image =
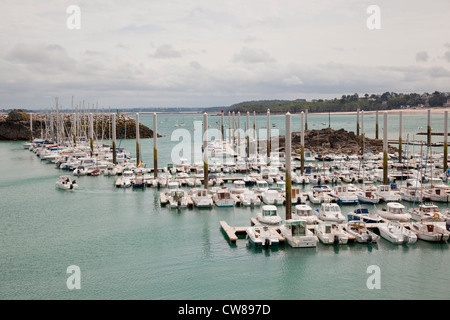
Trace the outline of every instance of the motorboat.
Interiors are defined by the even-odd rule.
[[[239,194],[244,193],[245,189],[246,191],[245,182],[241,180],[235,180],[237,181],[233,181],[233,187],[230,188],[230,192],[233,194]]]
[[[326,222],[315,225],[315,233],[319,239],[323,244],[347,244],[348,240],[348,235],[342,227],[342,226],[337,223],[333,222]]]
[[[398,190],[393,190],[391,186],[392,185],[378,185],[377,187],[376,194],[380,199],[381,200],[387,202],[397,202],[401,201],[401,196]]]
[[[262,193],[261,196],[262,201],[266,204],[271,205],[283,205],[285,200],[281,193],[279,192],[280,188],[269,188],[269,189]]]
[[[336,198],[338,203],[343,204],[354,204],[358,203],[358,197],[354,192],[350,190],[350,186],[348,185],[341,185],[336,187],[335,187],[331,194],[331,196],[335,197]]]
[[[411,215],[411,219],[417,221],[428,221],[439,222],[446,221],[447,217],[443,214],[440,211],[438,206],[432,203],[423,203],[418,206],[418,208],[412,208],[407,212]]]
[[[229,189],[225,187],[221,187],[223,188],[218,188],[213,194],[213,200],[217,207],[234,207],[236,200],[231,195],[231,193]]]
[[[71,180],[69,176],[60,176],[55,185],[56,187],[57,188],[63,190],[73,190],[78,188],[78,184],[77,184],[76,180]]]
[[[252,190],[257,194],[261,195],[261,194],[269,189],[268,182],[264,180],[257,180],[255,185]]]
[[[326,185],[315,185],[317,186],[313,186],[311,190],[307,193],[309,201],[315,204],[327,203],[330,202],[334,201],[334,197],[330,196],[332,191],[330,187]]]
[[[440,185],[435,185],[429,189],[425,189],[423,192],[424,197],[430,200],[430,201],[441,202],[449,203],[450,201],[450,186],[443,184],[438,184]]]
[[[135,178],[135,177],[134,173],[130,170],[124,170],[121,177],[119,177],[117,182],[116,183],[119,187],[126,188],[130,187],[132,186],[132,182]]]
[[[340,223],[344,221],[345,219],[338,204],[334,203],[322,203],[320,209],[316,210],[318,218],[319,219],[323,221],[335,222]]]
[[[308,224],[314,224],[318,223],[318,219],[319,220],[317,216],[309,205],[301,204],[295,206],[295,210],[296,211],[291,214],[293,220],[302,220],[306,222]]]
[[[411,216],[408,212],[405,211],[405,206],[397,202],[390,202],[388,203],[387,204],[387,208],[383,208],[382,210],[378,210],[378,214],[383,218],[389,220],[404,222],[406,222],[410,220]]]
[[[190,195],[192,200],[195,207],[202,208],[212,208],[214,202],[212,198],[212,195],[208,193],[208,190],[203,188],[194,188],[190,190]]]
[[[291,174],[291,179],[293,183],[298,184],[309,184],[310,182],[309,177],[305,175],[300,175],[292,171]]]
[[[268,225],[278,225],[281,223],[282,219],[280,215],[279,215],[277,211],[277,207],[273,205],[264,205],[262,208],[261,212],[257,212],[256,218],[260,223]]]
[[[423,194],[421,190],[422,188],[421,183],[416,179],[407,179],[406,182],[406,186],[401,186],[400,189],[400,194],[401,198],[403,201],[414,202],[421,202],[423,197]]]
[[[296,187],[292,187],[291,190],[291,202],[294,204],[304,204],[306,203],[308,198],[307,194],[303,193],[301,189],[301,188]]]
[[[261,199],[251,190],[246,189],[244,192],[239,194],[239,200],[240,200],[242,205],[245,206],[249,206],[251,207],[256,206],[260,206],[261,204]]]
[[[246,230],[249,242],[256,247],[271,247],[279,245],[279,236],[276,230],[267,226],[255,226],[251,227],[248,227]]]
[[[280,232],[282,236],[283,236],[290,246],[295,247],[316,247],[319,240],[315,234],[307,228],[306,221],[302,220],[297,220],[289,219],[284,222],[280,227]]]
[[[182,208],[186,208],[188,205],[188,199],[187,195],[185,191],[181,189],[175,189],[170,192],[170,193],[168,197],[168,200],[170,208],[175,208],[179,209]]]
[[[417,242],[417,236],[410,230],[403,226],[400,222],[396,221],[389,221],[386,223],[381,223],[377,224],[378,229],[381,237],[395,244],[413,244]]]
[[[427,223],[415,221],[416,222],[411,222],[409,229],[414,232],[419,239],[432,242],[438,242],[445,243],[449,238],[450,233],[443,227],[433,223]]]
[[[368,210],[370,209],[359,207],[361,208],[355,208],[353,212],[349,213],[348,212],[347,218],[349,221],[354,220],[358,221],[362,221],[366,223],[378,223],[383,221],[383,219],[378,213],[371,211]]]
[[[379,197],[374,190],[366,188],[363,187],[363,188],[356,191],[356,195],[360,203],[364,203],[375,204],[379,203],[380,199]]]
[[[77,176],[82,176],[86,175],[88,170],[87,170],[85,166],[80,165],[78,166],[73,170],[73,174]]]
[[[136,189],[140,188],[142,189],[146,187],[146,183],[144,179],[144,176],[140,173],[136,175],[135,178],[132,182],[132,187]]]
[[[355,240],[359,243],[372,243],[377,242],[380,237],[380,236],[376,234],[368,229],[367,230],[366,224],[364,221],[360,220],[353,220],[345,224],[344,228],[347,232],[350,235],[355,237]]]

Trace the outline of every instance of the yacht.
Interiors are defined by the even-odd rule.
[[[377,226],[379,230],[380,236],[389,241],[395,244],[413,244],[417,242],[417,237],[412,231],[407,229],[400,223],[396,221],[390,221],[386,223],[379,223]]]
[[[319,224],[315,226],[315,233],[320,240],[324,244],[347,244],[348,240],[348,235],[338,223],[332,222],[325,222]]]
[[[286,240],[291,247],[316,247],[318,242],[317,236],[311,231],[307,227],[306,221],[300,220],[296,220],[288,219],[280,228],[280,233]]]
[[[378,210],[378,214],[383,218],[389,220],[404,222],[410,221],[411,215],[405,211],[405,207],[401,204],[397,202],[390,202],[388,203],[387,204],[387,208],[383,208],[382,210]]]
[[[313,203],[314,204],[326,203],[334,201],[334,197],[330,196],[332,191],[330,187],[326,185],[316,185],[318,186],[313,186],[311,190],[307,193],[309,201]]]
[[[427,224],[423,222],[416,222],[418,221],[410,223],[410,229],[419,239],[432,242],[437,242],[446,243],[449,238],[450,233],[443,227],[436,224]]]
[[[432,201],[449,203],[450,199],[450,186],[443,184],[438,184],[440,185],[436,185],[431,188],[424,190],[423,195],[427,198]]]
[[[279,237],[277,231],[272,228],[265,226],[254,226],[246,229],[247,234],[249,242],[256,247],[270,247],[279,245]]]
[[[365,222],[361,220],[352,220],[354,221],[349,221],[344,227],[347,232],[351,235],[355,237],[355,240],[359,243],[373,243],[378,241],[379,237],[378,235],[371,231],[367,229]]]
[[[391,186],[392,185],[378,185],[377,187],[376,194],[380,199],[381,200],[387,202],[397,202],[401,201],[401,197],[399,191],[397,190],[393,190]]]
[[[217,207],[234,207],[235,203],[236,200],[231,196],[231,193],[229,189],[225,187],[221,187],[223,188],[218,188],[213,194],[213,200]]]
[[[439,222],[446,221],[447,217],[441,213],[438,206],[432,203],[423,203],[418,206],[418,208],[412,208],[407,212],[411,215],[411,219],[417,221],[428,221]]]
[[[292,219],[295,220],[303,220],[308,224],[314,224],[318,223],[318,219],[317,215],[315,215],[311,207],[308,205],[300,204],[302,205],[296,205],[295,208],[295,212],[292,213]]]
[[[340,223],[344,221],[345,219],[338,204],[334,203],[323,203],[322,202],[320,210],[316,210],[318,218],[323,221],[327,221]]]
[[[208,190],[203,188],[194,188],[190,190],[190,195],[192,200],[195,207],[202,208],[212,208],[214,203],[212,197],[212,195],[208,193]]]
[[[336,187],[335,187],[331,195],[337,199],[338,203],[343,204],[354,204],[358,203],[358,196],[351,189],[349,185],[341,185]]]
[[[268,225],[278,225],[280,224],[282,220],[280,215],[279,215],[277,211],[277,207],[273,205],[264,205],[262,208],[261,212],[257,213],[256,218],[260,223]]]

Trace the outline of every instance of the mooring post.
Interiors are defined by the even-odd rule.
[[[247,118],[246,135],[246,151],[247,161],[250,156],[250,114],[248,110],[247,112]]]
[[[304,151],[304,134],[305,130],[304,117],[305,115],[303,111],[301,113],[301,142],[300,146],[301,160],[301,173],[303,176],[304,172]]]
[[[268,109],[267,112],[267,162],[269,165],[270,161],[271,145],[271,141],[270,122],[270,109]]]
[[[360,121],[359,117],[360,113],[360,109],[358,107],[357,111],[357,115],[356,128],[356,133],[358,137],[360,134]]]
[[[93,142],[94,134],[93,119],[93,115],[91,112],[89,115],[89,133],[90,141],[91,157],[93,156],[94,152],[94,147]]]
[[[399,162],[402,163],[403,163],[402,156],[403,158],[402,151],[402,111],[399,111]]]
[[[114,112],[112,115],[112,138],[113,156],[113,161],[114,167],[117,163],[117,157],[116,138],[116,115]]]
[[[375,139],[379,139],[379,120],[378,122],[379,116],[379,112],[377,109],[376,114],[376,118],[375,133]]]
[[[386,185],[388,184],[388,138],[387,117],[388,116],[386,110],[384,113],[383,135],[383,184]]]
[[[34,141],[33,140],[33,126],[32,113],[30,113],[30,142]]]
[[[308,130],[308,109],[306,109],[305,112],[305,124],[304,126],[305,130]]]
[[[207,131],[208,133],[208,114],[205,112],[203,116],[203,153],[204,173],[204,188],[208,190],[208,178],[209,180],[208,173],[209,168],[208,165],[208,151],[207,147],[208,137]]]
[[[448,155],[447,151],[448,129],[448,112],[447,109],[444,113],[444,160],[443,158],[444,163],[443,164],[444,172],[446,172],[448,168]]]
[[[427,130],[427,145],[430,146],[431,144],[431,109],[428,109],[428,113]]]
[[[286,114],[286,125],[285,148],[285,156],[286,178],[286,204],[285,202],[286,210],[286,220],[291,219],[292,207],[292,191],[291,168],[291,115],[288,111]]]
[[[364,125],[364,110],[362,110],[361,113],[361,138],[362,144],[361,153],[362,157],[364,157],[365,151],[365,142]]]
[[[154,150],[153,154],[154,170],[154,178],[157,178],[158,174],[158,163],[157,158],[158,160],[157,143],[157,116],[156,112],[154,113],[153,114],[153,132]]]
[[[136,163],[137,167],[139,167],[141,162],[140,151],[140,139],[139,122],[139,113],[136,113]]]

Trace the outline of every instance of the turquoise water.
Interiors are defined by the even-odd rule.
[[[449,245],[429,243],[419,240],[415,245],[405,246],[393,245],[383,239],[376,245],[351,244],[336,246],[319,244],[317,248],[292,248],[286,245],[277,249],[257,250],[250,246],[244,238],[235,245],[229,244],[220,229],[219,221],[226,220],[230,225],[249,226],[258,209],[245,208],[201,210],[189,209],[178,211],[160,207],[158,191],[152,188],[141,191],[114,188],[115,177],[77,177],[80,188],[74,192],[63,192],[55,189],[54,182],[63,172],[43,162],[33,153],[23,149],[22,142],[1,142],[0,147],[1,238],[0,247],[0,299],[9,299],[261,299],[265,300],[286,299],[444,299],[448,298],[450,279],[447,270],[450,259]],[[187,130],[193,130],[193,120],[201,120],[201,115],[158,115],[159,133],[165,136],[159,140],[160,167],[170,161],[170,151],[178,142],[170,139],[175,123],[184,121]],[[69,265],[78,265],[81,271],[81,290],[69,290],[65,284],[69,275],[66,271]],[[425,131],[420,126],[426,127],[426,116],[404,116],[404,127],[412,134]],[[369,276],[366,269],[372,265],[379,265],[381,289],[368,289],[366,282]],[[332,127],[355,130],[355,116],[332,116]],[[142,157],[148,168],[153,165],[153,139],[143,139],[141,143]],[[321,122],[328,123],[328,116],[309,115],[309,124],[319,127]],[[433,130],[442,132],[442,117],[432,115]],[[272,116],[271,120],[283,134],[284,116]],[[366,131],[369,138],[374,129],[373,119],[366,115]],[[152,128],[152,115],[140,114],[140,121]],[[128,140],[120,143],[134,154],[135,140]],[[392,119],[392,139],[398,136],[394,125],[399,119],[391,115]],[[258,117],[258,127],[266,124],[266,117]],[[209,122],[212,126],[220,118],[210,117]],[[353,211],[353,206],[345,206],[343,212]]]

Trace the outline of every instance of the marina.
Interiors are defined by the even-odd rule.
[[[410,157],[403,167],[394,166],[398,159],[390,155],[387,185],[382,181],[383,155],[365,153],[367,158],[336,154],[327,161],[310,159],[301,174],[301,158],[293,155],[290,172],[309,178],[287,184],[284,153],[277,153],[276,170],[265,170],[265,165],[259,160],[249,168],[239,170],[242,158],[232,156],[234,162],[220,163],[209,159],[206,189],[204,163],[188,161],[173,162],[169,156],[176,143],[172,142],[169,133],[176,118],[166,114],[160,121],[168,123],[165,127],[158,123],[164,138],[158,138],[158,164],[156,174],[153,165],[153,139],[140,140],[141,166],[137,160],[134,140],[121,141],[121,150],[116,156],[121,165],[112,167],[103,160],[111,158],[111,145],[105,147],[94,140],[94,154],[104,154],[104,159],[94,156],[94,161],[89,161],[91,148],[89,141],[83,148],[81,138],[77,151],[87,174],[75,174],[80,165],[57,166],[57,156],[44,159],[28,145],[16,142],[11,145],[16,155],[24,159],[20,165],[31,164],[32,172],[25,170],[23,174],[31,176],[43,171],[48,178],[35,181],[45,193],[40,193],[40,201],[34,201],[44,220],[73,219],[71,223],[82,223],[73,236],[85,235],[89,239],[96,233],[88,224],[99,230],[100,247],[92,250],[115,265],[112,270],[103,269],[106,275],[126,266],[128,259],[138,259],[146,269],[150,266],[160,271],[172,264],[178,268],[185,264],[192,271],[197,268],[208,275],[205,279],[196,272],[189,284],[204,288],[209,296],[220,298],[206,288],[211,284],[223,259],[240,259],[238,265],[232,264],[246,276],[244,265],[251,266],[253,261],[266,262],[273,268],[284,258],[286,265],[298,277],[304,279],[299,269],[314,267],[320,269],[338,257],[356,265],[358,260],[364,257],[387,268],[388,260],[383,261],[383,256],[396,260],[392,253],[400,253],[405,264],[420,253],[435,257],[447,254],[448,243],[444,241],[434,243],[418,238],[413,244],[395,245],[381,236],[378,227],[388,222],[383,218],[377,222],[366,222],[364,228],[381,237],[368,245],[347,230],[348,216],[359,208],[366,208],[367,212],[374,213],[388,208],[388,203],[401,203],[407,212],[427,203],[435,203],[444,218],[448,213],[448,202],[433,202],[425,192],[423,202],[398,199],[371,204],[365,203],[341,204],[331,195],[325,200],[319,200],[313,193],[324,192],[332,193],[337,188],[375,190],[382,185],[385,198],[389,193],[399,195],[401,186],[407,186],[406,178],[414,179],[421,170],[426,176],[416,190],[428,189],[432,180],[441,179],[436,185],[448,184],[442,167],[442,149],[433,149],[433,167],[412,165],[426,162],[426,150],[422,150],[423,157]],[[301,222],[301,214],[310,207],[314,222],[306,223],[306,229],[318,238],[310,246],[291,245],[281,231]],[[260,196],[270,189],[281,195],[283,202],[275,206],[281,220],[278,225],[265,226],[256,217],[265,205]],[[160,288],[158,292],[142,288],[137,295],[160,296],[162,292],[169,297],[181,297],[185,291],[177,291],[159,281],[155,273],[150,270],[151,277],[143,277],[144,269],[132,267],[139,272],[135,277],[145,281],[147,288],[156,286]],[[316,216],[323,204],[336,204],[346,220],[339,222],[324,222]],[[195,206],[193,196],[197,189],[201,197],[214,199],[213,195],[224,190],[232,205],[226,207],[216,204]],[[56,202],[65,201],[66,214],[52,215],[45,218],[47,210],[43,203],[49,204],[53,198],[50,184],[56,194]],[[83,251],[65,243],[72,252],[68,255],[89,270],[89,265],[98,267],[98,263],[93,257],[82,263]],[[249,232],[269,232],[272,237],[269,246],[251,244]],[[74,191],[56,190],[55,183],[62,176],[68,176],[79,185]],[[114,245],[123,249],[115,258],[102,255],[109,240],[114,238]],[[337,245],[334,234],[328,241],[318,236],[327,234],[327,224],[331,229],[334,223],[343,237]],[[142,253],[135,253],[124,232],[130,227]],[[244,191],[254,192],[261,204],[244,205]],[[304,297],[296,287],[288,286],[290,292],[307,299],[327,295],[322,291]],[[291,188],[291,218],[286,220],[286,191]],[[176,245],[175,239],[168,238],[168,234],[177,234],[189,241],[189,245]],[[184,272],[177,273],[171,267],[173,280],[161,274],[165,282],[180,281]],[[446,222],[423,221],[424,225],[431,224],[446,229]],[[169,199],[171,185],[178,198],[171,206]],[[152,126],[153,116],[141,114],[141,120]],[[98,287],[105,277],[92,274],[92,280]],[[256,266],[257,274],[254,283],[265,277],[261,269]],[[285,122],[285,116],[271,115],[271,121]],[[148,257],[151,252],[165,259],[156,261]],[[129,187],[121,187],[121,180],[129,177]],[[403,228],[411,229],[411,221],[400,222]],[[257,124],[265,123],[266,116],[257,116]],[[102,296],[121,297],[121,294],[108,294],[101,289]],[[300,115],[294,115],[294,125],[299,127]],[[137,177],[146,183],[133,187]],[[314,274],[323,281],[331,281],[327,276]],[[314,125],[314,118],[319,116],[309,115],[310,126]],[[57,151],[53,143],[48,145],[49,152]],[[197,115],[190,115],[193,122],[202,118]],[[311,280],[305,283],[313,289],[315,281]],[[90,296],[94,293],[89,286],[85,296]],[[392,297],[401,293],[391,288]],[[54,245],[39,237],[51,249]],[[284,278],[283,274],[276,270],[277,278]],[[65,294],[50,284],[57,294]],[[218,290],[223,294],[228,289],[224,287]],[[267,285],[277,287],[270,279]],[[334,281],[334,285],[344,285],[339,281]],[[195,297],[207,297],[200,292]],[[184,264],[175,262],[181,257]],[[9,149],[9,144],[3,144],[3,148]],[[70,231],[66,237],[73,240]],[[359,277],[365,278],[365,269]],[[352,294],[361,294],[361,288]],[[176,190],[184,191],[182,197]],[[100,174],[92,174],[98,168]],[[185,205],[178,199],[186,199]],[[338,273],[346,274],[341,268]],[[111,247],[107,251],[117,251]],[[49,290],[47,297],[53,296]],[[55,230],[45,233],[54,234]]]

